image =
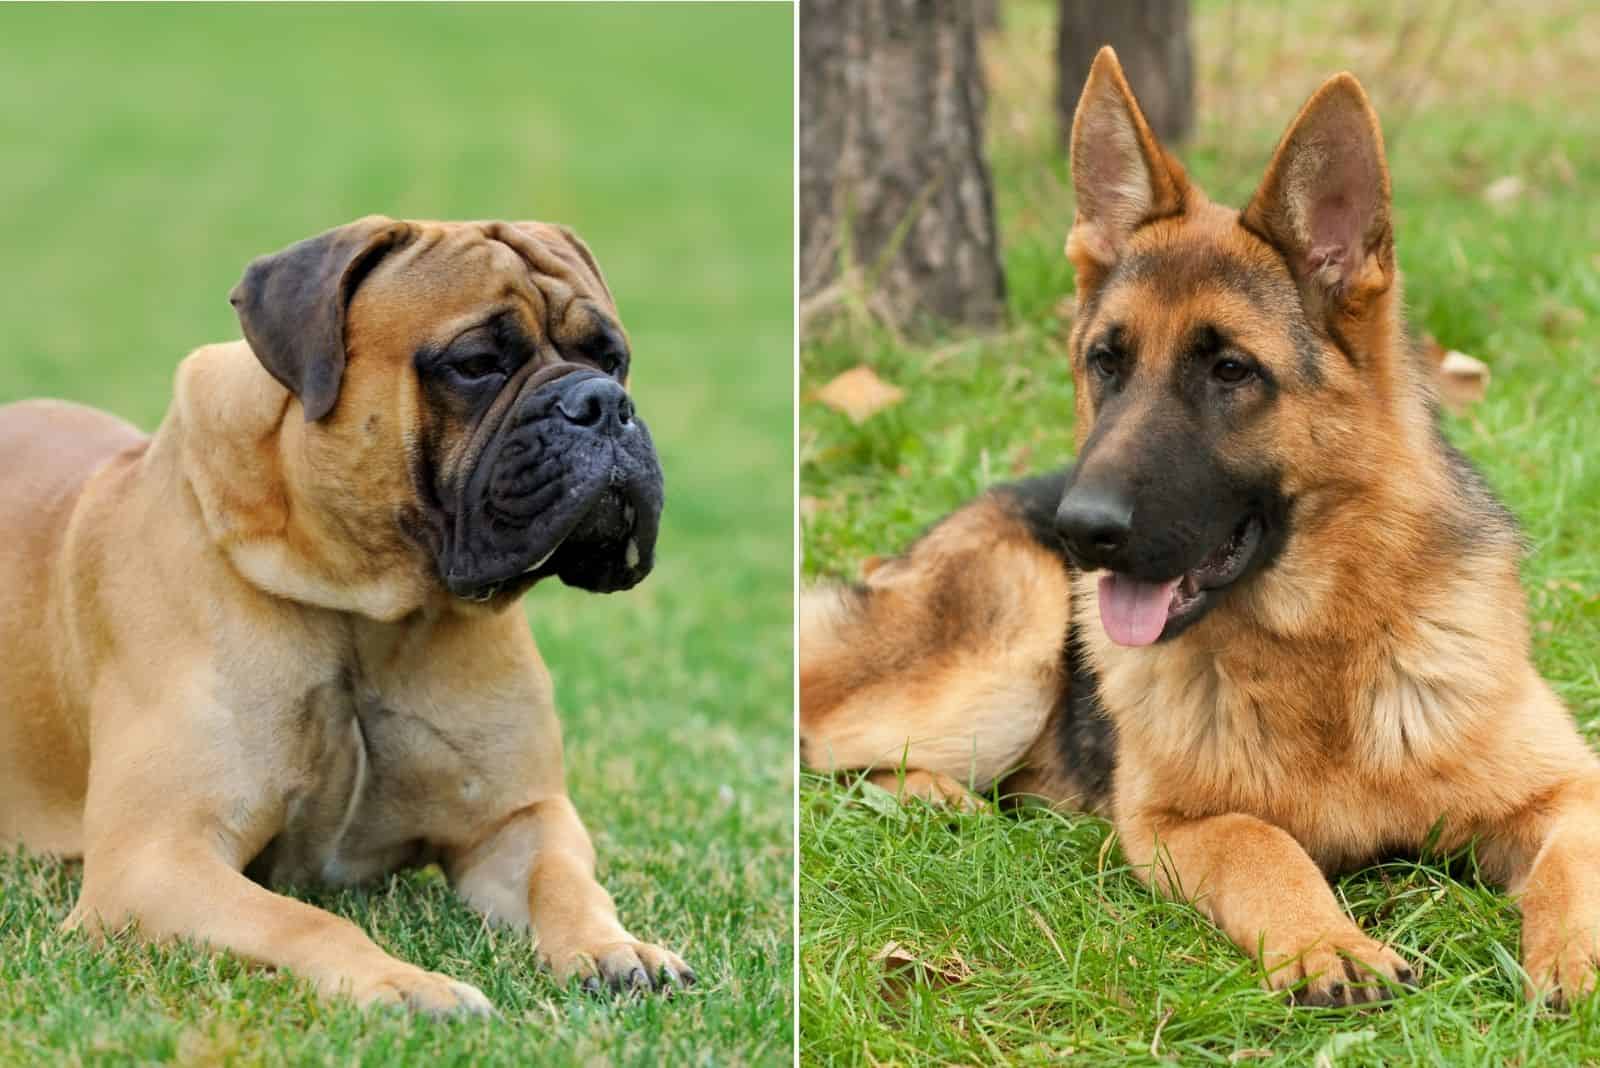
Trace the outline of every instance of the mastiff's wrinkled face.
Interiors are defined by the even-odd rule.
[[[355,500],[344,513],[351,521],[388,522],[426,559],[436,579],[454,596],[474,602],[507,601],[547,575],[584,589],[606,592],[632,587],[651,570],[662,499],[662,475],[651,439],[625,388],[631,355],[610,294],[591,252],[568,228],[540,223],[426,223],[367,218],[252,263],[233,298],[250,345],[265,367],[299,399],[307,422],[306,463]],[[379,500],[388,520],[375,519],[370,506]]]

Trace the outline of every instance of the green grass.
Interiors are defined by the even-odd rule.
[[[801,1032],[806,1059],[824,1063],[1144,1062],[1148,1061],[1379,1064],[1523,1064],[1600,1062],[1600,1005],[1592,1001],[1567,1018],[1522,1003],[1517,956],[1519,921],[1510,901],[1437,858],[1385,865],[1339,880],[1336,891],[1361,922],[1425,966],[1423,990],[1382,1011],[1292,1009],[1260,989],[1255,968],[1191,908],[1157,900],[1127,873],[1106,822],[1032,810],[1016,817],[901,808],[876,788],[806,779],[801,792]],[[1479,10],[1410,3],[1397,12],[1375,0],[1352,5],[1199,3],[1195,12],[1203,123],[1181,155],[1212,196],[1237,205],[1250,193],[1282,128],[1325,76],[1347,67],[1363,78],[1387,124],[1400,248],[1413,324],[1492,366],[1488,400],[1446,427],[1520,516],[1531,545],[1524,571],[1535,626],[1533,655],[1592,739],[1600,738],[1600,551],[1600,207],[1600,147],[1584,97],[1600,24],[1592,7],[1575,1]],[[987,44],[991,80],[990,145],[1010,293],[1011,321],[1003,335],[912,346],[862,324],[825,329],[802,348],[801,465],[806,575],[853,575],[865,556],[891,551],[986,485],[1070,459],[1072,394],[1064,342],[1073,278],[1060,250],[1073,213],[1070,188],[1049,110],[1052,3],[1007,0],[1005,32]],[[905,401],[857,426],[804,396],[859,361],[906,389]],[[926,964],[919,982],[890,984],[874,955],[892,941]],[[1496,207],[1481,192],[1505,174],[1525,182],[1522,195]],[[1402,40],[1412,14],[1425,16]]]
[[[563,707],[570,786],[600,852],[601,874],[634,932],[683,950],[703,982],[673,1001],[582,997],[537,973],[527,939],[484,928],[430,870],[315,899],[354,920],[398,955],[481,986],[503,1014],[491,1023],[435,1023],[318,1004],[306,985],[195,951],[117,943],[103,949],[56,930],[75,894],[76,873],[51,861],[0,859],[0,1063],[539,1063],[788,1063],[792,1037],[791,478],[791,10],[782,6],[6,8],[0,18],[0,213],[5,283],[0,289],[0,401],[51,394],[104,407],[153,429],[166,407],[174,365],[195,345],[238,336],[226,296],[249,258],[368,212],[439,218],[542,218],[572,223],[593,245],[616,292],[635,352],[634,393],[659,445],[668,488],[657,570],[637,591],[607,599],[543,586],[526,603]]]

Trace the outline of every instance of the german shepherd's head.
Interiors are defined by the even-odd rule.
[[[1334,510],[1390,472],[1383,457],[1434,451],[1431,379],[1405,340],[1390,214],[1390,184],[1378,121],[1356,78],[1342,73],[1321,86],[1291,124],[1247,206],[1240,212],[1211,203],[1153,136],[1110,47],[1097,56],[1076,112],[1071,146],[1077,213],[1066,248],[1078,278],[1078,310],[1070,341],[1076,392],[1078,461],[1067,482],[1055,521],[1076,566],[1102,573],[1098,593],[1105,631],[1120,645],[1139,646],[1177,635],[1264,572],[1290,560],[1301,524],[1335,523]]]

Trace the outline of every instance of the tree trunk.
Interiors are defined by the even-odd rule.
[[[991,181],[983,146],[985,98],[973,11],[967,0],[804,0],[801,9],[800,213],[802,298],[815,296],[843,278],[846,286],[863,285],[878,313],[903,326],[946,324],[988,328],[1004,315],[1004,286],[995,225]]]
[[[1068,147],[1075,109],[1094,56],[1103,44],[1112,45],[1149,124],[1159,139],[1171,145],[1184,139],[1192,128],[1194,114],[1192,57],[1187,0],[1060,0],[1057,51],[1057,112],[1062,144]]]

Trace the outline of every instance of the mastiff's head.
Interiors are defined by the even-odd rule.
[[[304,419],[289,408],[301,481],[313,486],[320,506],[347,542],[381,548],[397,539],[451,595],[470,601],[507,601],[547,575],[584,589],[606,592],[633,587],[651,570],[662,502],[662,475],[650,435],[626,391],[631,352],[610,293],[591,251],[569,228],[542,223],[403,222],[371,216],[253,261],[231,297],[251,351],[297,402]]]

